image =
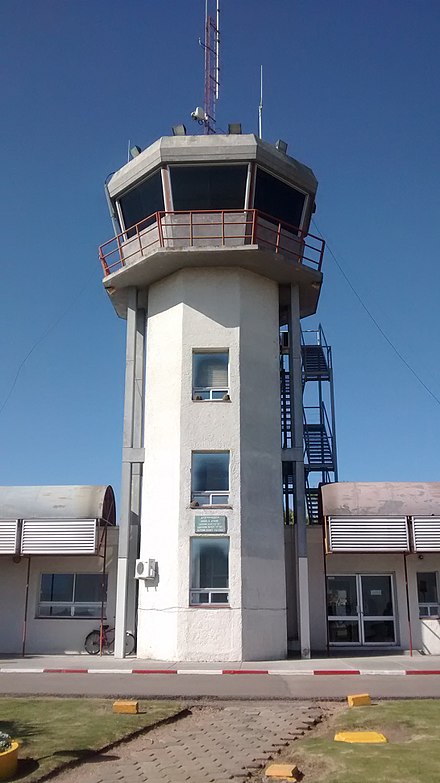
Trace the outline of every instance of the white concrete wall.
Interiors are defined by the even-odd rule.
[[[260,658],[277,659],[285,657],[287,650],[286,588],[284,554],[284,534],[280,448],[279,306],[278,286],[274,282],[243,272],[240,290],[241,327],[240,332],[240,434],[242,594],[243,622],[243,657],[248,660]]]
[[[21,652],[23,628],[26,582],[27,566],[27,560],[23,559],[19,563],[14,563],[12,557],[1,556],[0,562],[0,654],[17,653]]]
[[[138,656],[182,660],[238,660],[284,654],[286,634],[279,422],[279,382],[276,344],[278,332],[278,291],[275,283],[240,269],[186,269],[150,287],[149,295],[147,354],[145,438],[146,457],[142,507],[141,558],[155,557],[159,564],[159,581],[155,587],[139,584]],[[195,517],[205,514],[227,516],[230,543],[229,571],[230,575],[229,608],[189,607],[189,548]],[[230,509],[191,510],[191,452],[199,450],[230,450]],[[192,351],[205,348],[228,349],[230,356],[230,402],[193,402],[192,397]]]
[[[436,553],[427,553],[420,556],[416,554],[409,555],[407,558],[408,578],[408,586],[410,598],[410,611],[413,647],[425,654],[440,654],[440,620],[437,618],[425,619],[419,619],[417,588],[417,572],[437,572],[438,585],[440,585],[440,554]]]
[[[69,652],[81,653],[84,648],[84,639],[89,632],[99,626],[99,619],[77,619],[37,618],[37,607],[39,598],[40,578],[42,573],[97,573],[102,571],[102,558],[97,556],[77,556],[67,557],[31,556],[26,632],[26,654],[51,654]],[[23,557],[19,563],[14,563],[12,558],[2,556],[0,560],[0,654],[21,654],[25,608],[25,594],[28,559]],[[117,554],[117,529],[110,529],[108,536],[107,565],[108,587],[107,617],[109,624],[113,624],[115,609],[116,574]]]

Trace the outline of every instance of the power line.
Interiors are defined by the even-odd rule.
[[[423,380],[416,371],[409,363],[402,354],[386,333],[363,300],[357,291],[334,253],[327,240],[325,240],[328,252],[348,285],[358,301],[384,339],[388,344],[397,356],[425,390],[434,399],[436,403],[440,405],[440,399]],[[322,239],[325,239],[315,220],[312,218],[313,225]]]
[[[35,341],[19,365],[6,397],[0,407],[0,416],[11,397],[16,386],[21,372],[27,361],[35,350],[56,327],[71,310],[88,286],[93,278],[95,277],[95,272],[87,280],[70,303],[48,328]]]

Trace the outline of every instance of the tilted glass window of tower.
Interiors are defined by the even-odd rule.
[[[193,355],[193,399],[199,401],[208,400],[215,401],[229,399],[229,351],[210,351],[194,350]]]
[[[229,598],[228,588],[229,570],[229,537],[198,538],[193,536],[190,541],[191,572],[190,595],[190,605],[224,604],[228,604]]]
[[[243,209],[245,205],[245,195],[248,165],[175,165],[170,167],[173,204],[174,211],[191,211],[228,210]]]
[[[37,616],[41,618],[98,618],[101,614],[102,599],[104,601],[104,613],[107,596],[107,576],[100,573],[63,574],[59,573],[41,573],[39,602],[37,609]]]
[[[158,171],[129,190],[119,198],[119,205],[124,225],[125,232],[128,238],[132,237],[136,232],[135,226],[138,226],[139,231],[145,230],[149,225],[153,225],[156,221],[155,213],[164,210],[164,201],[162,187],[161,172]]]
[[[194,506],[212,506],[219,505],[221,506],[229,504],[229,469],[230,455],[229,451],[217,452],[200,451],[192,453],[191,492],[191,501]]]
[[[439,617],[438,585],[436,572],[419,572],[417,575],[418,601],[419,605],[419,616],[422,618],[434,617]]]
[[[306,194],[265,171],[257,167],[254,203],[255,209],[264,214],[266,218],[271,218],[286,224],[291,227],[301,228],[306,199]]]

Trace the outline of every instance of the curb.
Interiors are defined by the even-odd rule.
[[[298,676],[411,676],[419,675],[424,676],[440,676],[440,669],[385,670],[351,669],[299,669],[281,670],[263,669],[200,669],[119,669],[115,668],[101,669],[75,668],[4,668],[0,668],[0,674],[63,674],[140,675],[195,675],[199,676],[226,675],[232,676],[237,675]]]

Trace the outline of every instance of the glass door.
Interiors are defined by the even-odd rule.
[[[363,644],[367,645],[388,644],[395,644],[396,640],[394,611],[393,600],[392,579],[391,575],[359,575],[361,592],[361,612],[362,624],[361,633]]]
[[[396,643],[392,576],[388,574],[354,574],[354,575],[327,576],[327,608],[329,644],[333,646],[391,645]]]
[[[357,576],[355,575],[327,576],[327,604],[329,643],[333,645],[344,645],[361,644]]]

